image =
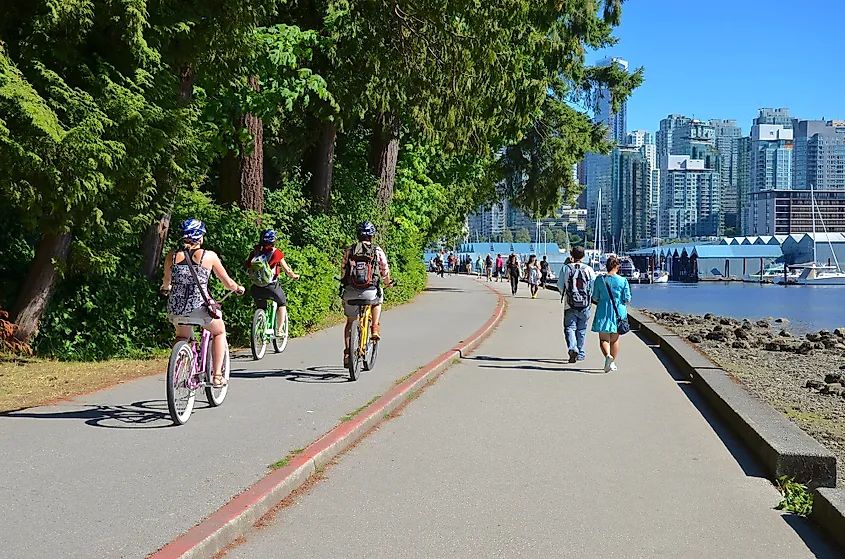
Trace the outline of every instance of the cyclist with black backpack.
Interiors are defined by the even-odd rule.
[[[254,247],[244,265],[252,284],[250,292],[255,301],[257,308],[266,309],[268,299],[276,302],[277,306],[275,321],[277,336],[283,336],[286,312],[286,294],[279,284],[278,279],[281,270],[292,279],[299,279],[299,275],[294,272],[287,263],[283,252],[275,247],[277,239],[277,233],[269,228],[262,233],[260,243]]]
[[[365,221],[357,226],[358,242],[347,249],[344,253],[341,269],[343,292],[344,312],[347,319],[344,334],[344,367],[348,365],[351,328],[358,316],[358,305],[348,303],[352,301],[369,301],[372,308],[371,340],[380,340],[380,317],[383,301],[382,278],[385,286],[392,286],[392,281],[385,252],[373,243],[373,238],[376,232],[375,225]]]
[[[595,278],[595,273],[591,267],[581,263],[586,254],[584,248],[579,246],[572,249],[571,254],[571,262],[565,264],[560,273],[561,299],[564,305],[563,325],[568,345],[569,362],[573,363],[585,359],[585,352],[584,348],[588,321],[590,317],[593,286]]]

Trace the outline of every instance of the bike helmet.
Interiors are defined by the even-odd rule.
[[[262,243],[267,244],[275,244],[277,237],[277,233],[272,229],[267,229],[262,233],[261,238]]]
[[[357,226],[357,231],[358,237],[367,237],[371,238],[375,236],[376,230],[375,226],[369,221],[364,221]]]
[[[206,227],[202,221],[195,219],[189,219],[182,222],[181,229],[182,237],[187,240],[194,242],[200,241],[206,232]]]

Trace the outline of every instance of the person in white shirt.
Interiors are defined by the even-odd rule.
[[[560,281],[559,286],[564,307],[563,325],[568,346],[569,362],[574,363],[585,359],[585,350],[584,350],[587,326],[591,313],[591,305],[593,286],[595,279],[595,273],[590,266],[585,265],[582,261],[585,256],[585,249],[579,246],[571,249],[571,261],[563,266],[559,275]]]

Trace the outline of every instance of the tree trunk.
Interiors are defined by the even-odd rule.
[[[54,234],[48,233],[43,235],[36,246],[34,258],[28,272],[26,279],[18,296],[10,319],[19,326],[15,336],[22,342],[29,342],[37,333],[40,321],[47,306],[54,287],[57,273],[57,265],[63,264],[67,259],[71,241],[71,233]]]
[[[167,237],[171,219],[171,211],[168,211],[149,227],[145,234],[142,245],[142,259],[140,272],[151,281],[156,281],[158,268]]]
[[[142,260],[139,272],[151,281],[155,281],[158,268],[169,230],[172,208],[176,198],[177,190],[176,186],[171,184],[171,197],[168,211],[163,214],[158,220],[150,225],[144,235],[142,243]],[[194,70],[190,64],[183,64],[179,70],[180,75],[179,96],[180,104],[186,106],[191,103],[195,76]],[[169,183],[170,179],[165,176],[160,179]]]
[[[317,144],[311,148],[307,163],[310,168],[311,174],[309,182],[312,200],[315,208],[323,212],[328,212],[330,208],[334,153],[337,134],[336,124],[332,121],[320,122],[319,136]]]
[[[252,148],[240,144],[239,157],[232,151],[228,151],[221,162],[219,189],[220,193],[219,203],[226,204],[237,203],[242,209],[252,210],[262,214],[264,197],[263,188],[263,167],[264,163],[263,150],[263,121],[252,113],[248,113],[236,121],[236,127],[244,127],[253,139]],[[249,84],[257,91],[261,88],[255,77],[249,77]]]
[[[378,180],[377,201],[385,207],[391,203],[393,195],[399,146],[399,119],[394,113],[384,113],[378,118],[371,140],[371,167]]]

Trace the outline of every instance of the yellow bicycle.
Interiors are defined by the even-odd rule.
[[[351,382],[357,380],[362,366],[364,371],[371,371],[374,367],[377,359],[379,341],[371,339],[370,332],[370,327],[372,323],[372,305],[365,303],[358,305],[358,317],[352,328],[350,335],[350,343],[349,374]],[[354,305],[356,301],[348,301]]]

